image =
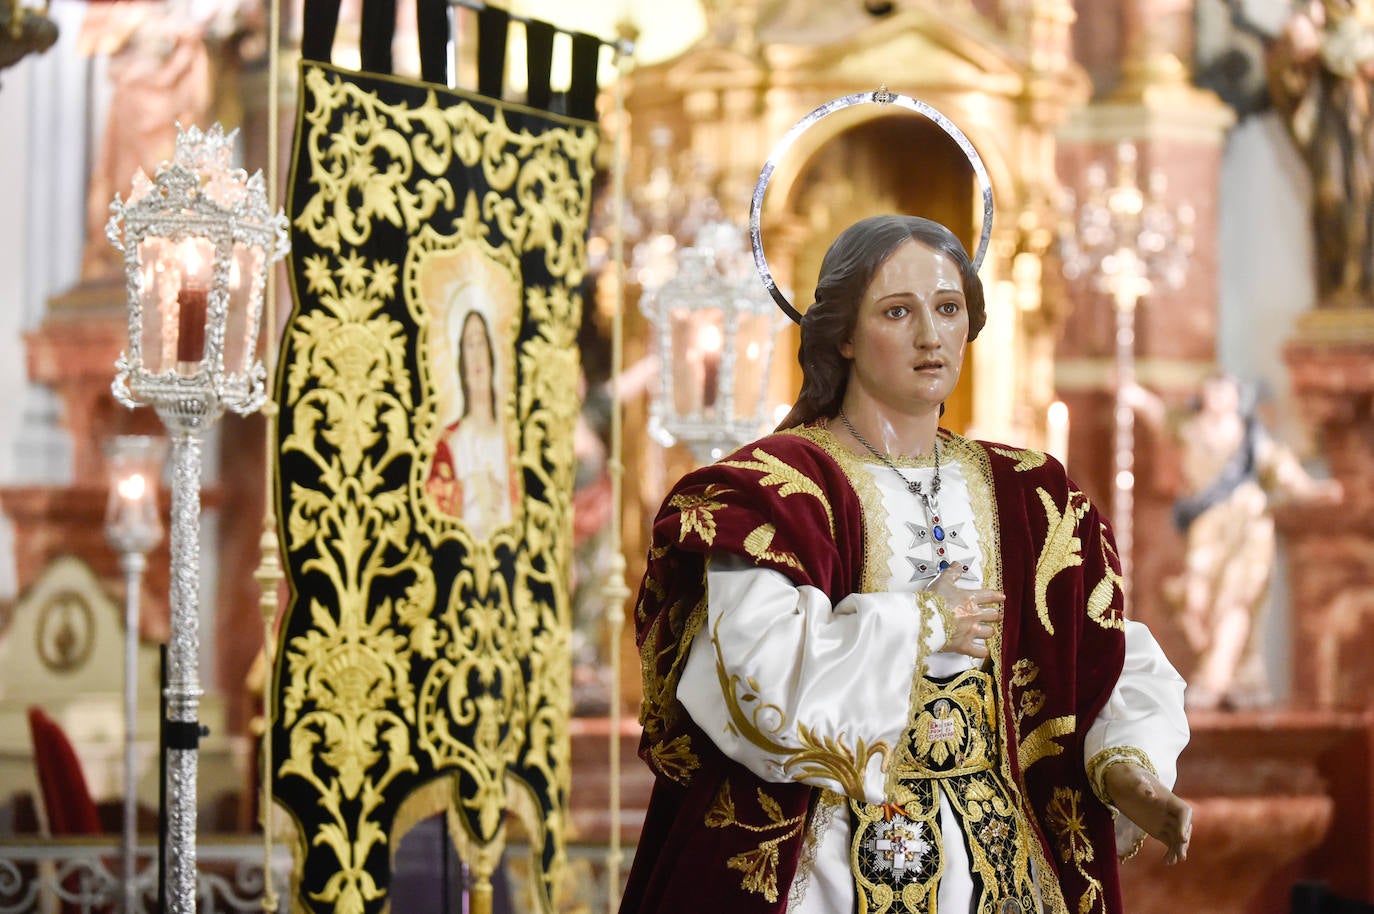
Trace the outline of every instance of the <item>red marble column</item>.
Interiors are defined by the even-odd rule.
[[[62,425],[71,437],[74,484],[67,486],[17,486],[0,489],[0,506],[13,525],[17,587],[21,592],[35,581],[52,558],[74,554],[88,564],[114,594],[122,594],[125,586],[116,555],[105,540],[103,524],[109,488],[103,442],[116,434],[165,435],[161,424],[152,409],[128,410],[115,401],[110,389],[117,359],[128,343],[128,314],[123,283],[85,283],[50,300],[48,317],[24,339],[29,379],[53,389],[62,404]],[[143,580],[140,629],[145,640],[165,639],[168,628],[169,549],[165,538],[152,553]],[[165,526],[170,495],[163,492],[160,501]]]
[[[1275,515],[1288,548],[1292,600],[1293,676],[1292,700],[1295,704],[1327,708],[1374,708],[1374,667],[1368,660],[1374,652],[1374,309],[1352,311],[1319,310],[1306,316],[1298,337],[1286,348],[1285,357],[1291,372],[1293,390],[1304,415],[1317,432],[1334,478],[1342,482],[1343,500],[1337,509],[1315,512],[1298,506],[1278,508]]]

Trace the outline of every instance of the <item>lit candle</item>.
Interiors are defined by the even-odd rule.
[[[719,395],[719,373],[723,341],[720,329],[714,324],[707,324],[702,327],[698,335],[698,347],[701,353],[703,370],[702,391],[702,399],[703,409],[714,409]]]
[[[181,263],[180,282],[177,294],[178,311],[176,357],[178,368],[183,374],[194,373],[204,356],[208,295],[205,271],[205,260],[201,246],[204,241],[194,238],[187,238],[178,245],[177,256]]]
[[[1067,464],[1069,438],[1069,414],[1067,406],[1063,401],[1056,400],[1048,406],[1047,414],[1046,451],[1062,463]]]
[[[208,295],[207,290],[191,283],[187,278],[183,283],[177,297],[179,314],[178,320],[177,357],[178,363],[195,364],[200,362],[204,356],[205,334]]]
[[[106,532],[119,549],[146,552],[159,539],[159,522],[156,512],[156,497],[147,478],[140,472],[132,472],[118,478],[113,489],[115,497],[107,507]]]

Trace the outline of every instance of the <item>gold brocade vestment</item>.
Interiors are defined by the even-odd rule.
[[[1025,833],[1027,826],[999,773],[995,690],[990,674],[976,668],[944,680],[927,679],[908,737],[912,745],[912,762],[898,768],[895,803],[880,806],[851,800],[851,863],[861,912],[903,912],[936,914],[939,882],[944,872],[941,806],[947,803],[962,832],[974,883],[974,911],[984,914],[1013,914],[1038,910]]]

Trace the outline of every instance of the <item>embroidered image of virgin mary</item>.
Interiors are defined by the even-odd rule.
[[[496,270],[465,270],[465,277],[448,285],[446,300],[434,322],[444,346],[431,348],[436,376],[451,375],[439,383],[441,415],[446,421],[437,439],[424,489],[440,513],[459,519],[478,540],[514,522],[520,496],[516,475],[511,466],[509,438],[505,411],[506,379],[501,367],[507,350],[505,328],[512,314],[510,295]],[[455,260],[466,261],[469,268],[486,258],[459,255]]]

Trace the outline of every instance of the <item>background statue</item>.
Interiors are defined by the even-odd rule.
[[[1313,506],[1338,502],[1342,494],[1339,482],[1310,477],[1292,451],[1271,437],[1258,418],[1254,392],[1229,376],[1218,375],[1203,382],[1195,409],[1169,423],[1162,400],[1140,387],[1133,388],[1128,398],[1154,427],[1170,426],[1179,446],[1183,492],[1174,505],[1174,522],[1186,538],[1184,573],[1166,586],[1179,606],[1183,632],[1199,660],[1189,680],[1187,706],[1197,708],[1256,706],[1272,699],[1256,622],[1267,595],[1276,554],[1275,527],[1271,509],[1282,499],[1308,502]]]
[[[1371,81],[1374,77],[1374,3],[1369,0],[1310,0],[1301,4],[1269,47],[1268,64],[1272,96],[1308,166],[1313,184],[1313,224],[1316,242],[1318,300],[1321,306],[1374,307],[1374,167],[1371,163],[1374,139],[1374,114],[1371,110]]]
[[[0,4],[0,71],[17,63],[27,55],[47,51],[56,41],[59,34],[56,24],[38,11],[20,6],[17,2]]]
[[[257,30],[255,0],[219,0],[197,4],[137,1],[93,4],[87,7],[79,41],[82,54],[109,57],[110,104],[104,132],[95,153],[87,195],[87,222],[81,274],[84,281],[97,281],[122,275],[122,264],[103,234],[115,192],[127,196],[133,175],[140,168],[151,175],[161,161],[170,159],[175,149],[176,125],[208,127],[215,105],[216,83],[228,80],[235,71],[226,60],[211,61],[212,54],[230,50],[239,55],[259,53],[243,39]]]

